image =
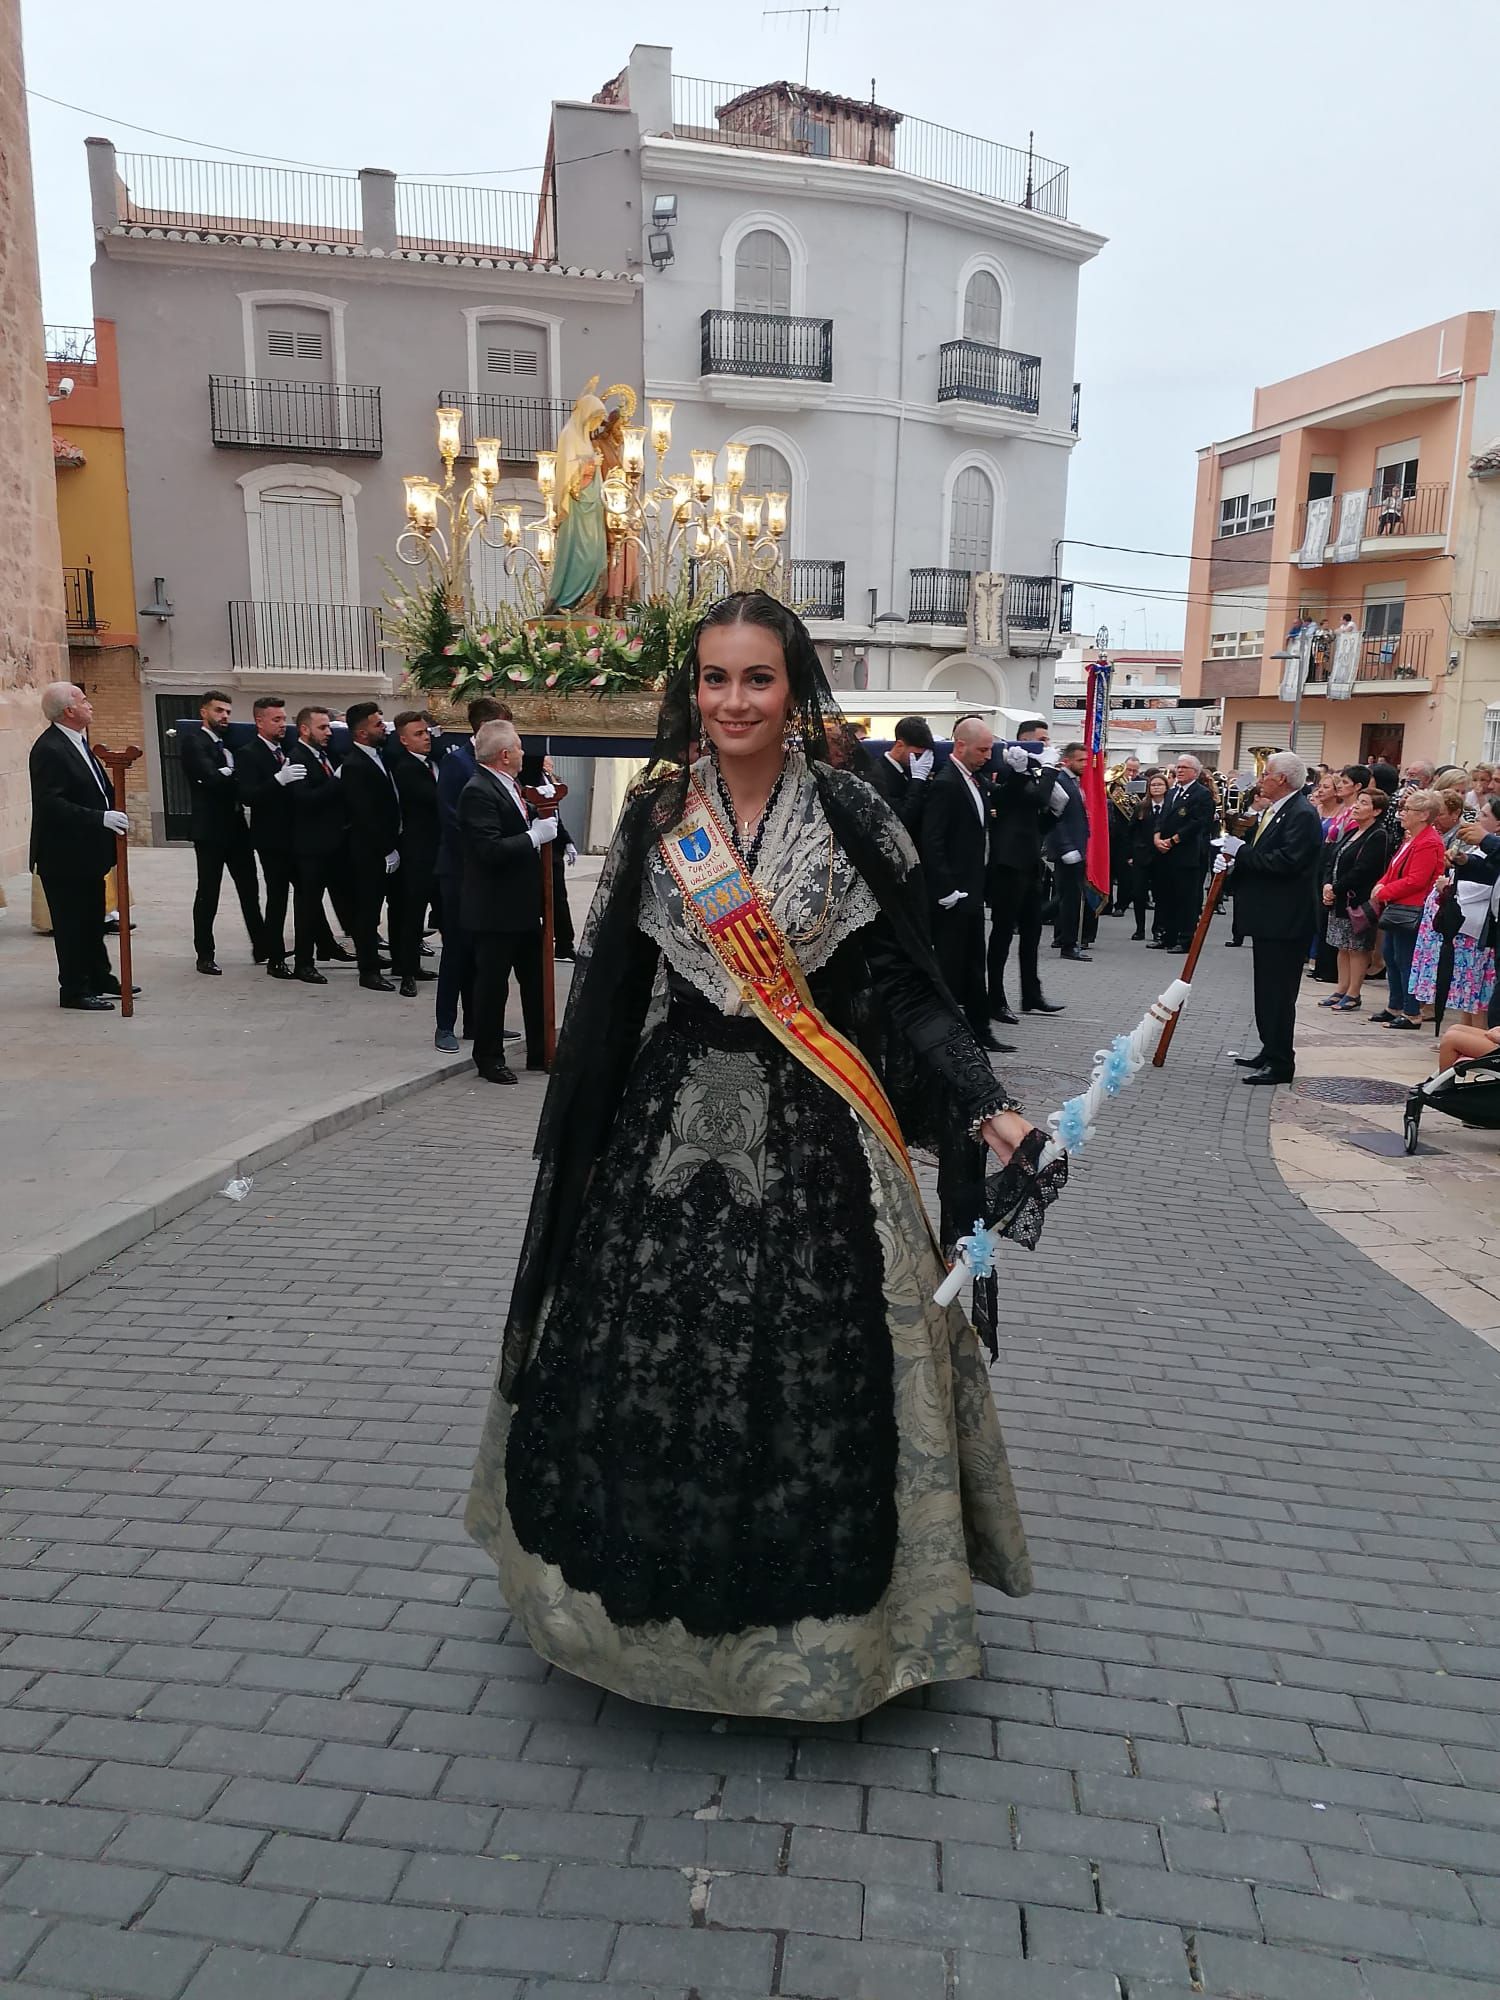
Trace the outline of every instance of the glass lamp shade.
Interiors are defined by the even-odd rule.
[[[509,505],[502,510],[501,517],[502,534],[505,546],[513,548],[519,544],[521,535],[521,508],[516,505]]]
[[[624,426],[622,436],[622,470],[628,478],[639,478],[644,472],[646,432],[642,426]]]
[[[664,457],[670,449],[672,434],[672,421],[675,405],[670,401],[654,400],[649,403],[651,442],[658,457]]]
[[[490,491],[477,467],[473,471],[467,497],[472,511],[476,519],[485,520],[489,518],[491,503]]]
[[[549,499],[555,489],[556,481],[556,452],[551,450],[545,451],[539,450],[536,455],[537,471],[537,482],[543,496]]]
[[[725,445],[726,475],[732,493],[737,494],[743,485],[746,474],[746,468],[749,446],[740,442],[732,442]]]
[[[763,503],[761,496],[743,494],[740,499],[742,532],[747,539],[757,539],[761,531],[761,515]]]
[[[492,487],[498,483],[500,471],[501,440],[495,436],[475,439],[476,470],[486,487]]]
[[[716,456],[715,452],[704,450],[694,450],[691,454],[693,470],[693,482],[696,498],[707,503],[712,497],[714,485]]]
[[[554,556],[555,540],[553,529],[544,523],[537,528],[536,535],[535,554],[540,564],[545,568],[550,566]]]
[[[436,524],[436,508],[437,492],[431,481],[424,475],[412,475],[404,478],[407,520],[420,533],[430,533]]]
[[[436,413],[439,455],[449,464],[461,454],[463,413],[461,409],[452,407],[439,407]]]
[[[626,523],[630,496],[628,484],[622,469],[617,468],[604,480],[603,499],[609,525],[622,530]]]
[[[696,525],[694,540],[694,555],[700,559],[708,556],[712,553],[714,542],[712,531],[706,524],[701,522]]]
[[[767,529],[771,536],[778,539],[786,532],[787,525],[788,493],[772,491],[766,494],[766,521]]]
[[[674,516],[679,522],[687,519],[693,500],[693,479],[691,475],[683,473],[673,473],[669,478],[673,496],[673,506]]]

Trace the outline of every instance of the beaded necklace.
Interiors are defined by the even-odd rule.
[[[757,821],[746,823],[742,828],[716,753],[710,745],[710,755],[720,799],[728,819],[733,843],[742,856],[747,872],[753,876],[771,818],[784,786],[791,760],[786,758]],[[754,826],[754,832],[747,849],[744,843]]]

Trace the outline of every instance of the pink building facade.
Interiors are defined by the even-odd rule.
[[[1302,678],[1296,747],[1314,761],[1469,762],[1500,747],[1500,464],[1485,468],[1500,434],[1494,312],[1462,314],[1255,392],[1250,430],[1199,452],[1182,694],[1223,698],[1221,769],[1249,771],[1256,751],[1290,744],[1297,679]],[[1315,629],[1305,675],[1284,658],[1293,629],[1311,622]]]

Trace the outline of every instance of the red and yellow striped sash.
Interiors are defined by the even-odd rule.
[[[864,1056],[822,1016],[812,1000],[796,958],[758,894],[717,814],[699,783],[693,779],[683,819],[659,844],[665,864],[682,891],[686,915],[704,938],[756,1017],[802,1064],[847,1102],[873,1131],[916,1188],[915,1178],[896,1114],[880,1082]]]

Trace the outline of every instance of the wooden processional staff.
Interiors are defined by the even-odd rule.
[[[1214,875],[1180,975],[1182,981],[1191,984],[1197,964],[1206,940],[1211,921],[1219,903],[1227,876],[1223,873]],[[1180,1004],[1166,1024],[1152,1059],[1152,1065],[1158,1069],[1164,1066],[1166,1055],[1182,1012]]]
[[[538,848],[543,919],[542,944],[542,986],[544,1066],[551,1071],[556,1049],[555,945],[553,874],[554,863],[553,842]],[[554,778],[548,793],[530,785],[522,788],[524,798],[536,817],[556,817],[569,787]]]
[[[119,982],[121,990],[120,1011],[124,1019],[133,1017],[133,993],[130,900],[128,872],[128,840],[126,835],[115,835],[116,854],[116,898],[119,920]],[[93,753],[96,759],[109,770],[113,784],[115,809],[123,814],[126,810],[125,774],[130,766],[145,754],[139,746],[130,745],[120,751],[112,751],[101,745],[93,745]]]

